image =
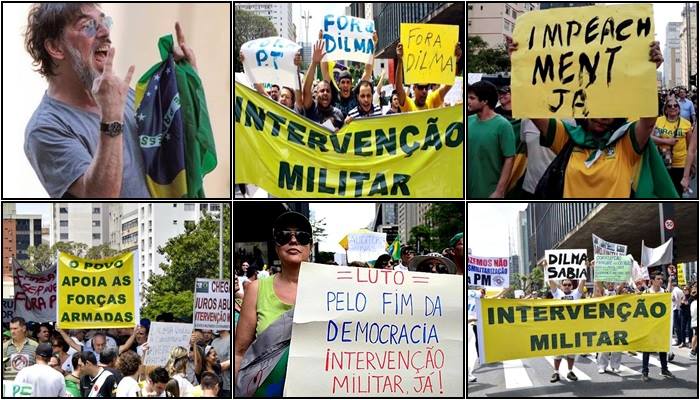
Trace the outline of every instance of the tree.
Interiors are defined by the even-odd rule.
[[[99,259],[112,257],[122,253],[118,250],[113,249],[107,244],[103,244],[101,245],[95,246],[89,249],[86,254],[85,258],[92,259]]]
[[[490,48],[486,42],[479,36],[469,36],[467,48],[468,54],[468,72],[473,73],[488,73],[509,72],[511,69],[510,57],[509,59],[505,43],[495,48]]]
[[[206,215],[198,223],[185,226],[185,232],[168,240],[166,244],[158,248],[159,253],[165,255],[167,263],[161,263],[160,267],[163,271],[163,275],[153,275],[149,278],[145,296],[147,305],[141,309],[141,316],[153,319],[162,312],[171,312],[178,317],[185,319],[191,318],[193,306],[193,293],[196,278],[211,278],[218,279],[219,273],[219,258],[218,254],[219,244],[219,221],[210,215]],[[231,212],[230,205],[224,205],[223,211],[224,219],[223,273],[224,279],[230,279],[231,273]]]
[[[335,254],[336,253],[332,252],[319,251],[314,262],[322,264],[326,264],[335,260]]]
[[[431,239],[432,234],[431,229],[428,225],[418,225],[413,227],[410,232],[410,237],[409,244],[417,248],[419,252],[423,252],[427,249],[432,251],[433,247]]]
[[[264,17],[256,15],[250,12],[236,8],[235,11],[235,36],[234,51],[235,67],[234,71],[239,72],[244,71],[239,58],[239,53],[242,45],[251,40],[279,35],[271,21]]]
[[[426,214],[426,219],[430,222],[427,224],[417,225],[411,229],[410,234],[409,244],[416,246],[420,243],[420,247],[419,251],[424,252],[424,250],[439,251],[449,246],[449,240],[457,233],[464,232],[464,209],[462,204],[449,202],[432,203]]]
[[[327,237],[326,230],[326,226],[325,217],[318,220],[315,219],[315,216],[312,215],[310,219],[310,224],[312,228],[312,233],[314,242],[319,242]]]
[[[113,249],[107,244],[100,245],[89,248],[86,244],[77,242],[69,241],[71,242],[58,242],[51,246],[45,244],[41,244],[37,246],[30,246],[27,250],[29,258],[24,260],[17,260],[25,269],[31,273],[37,273],[48,269],[57,262],[56,258],[57,252],[64,252],[81,258],[94,259],[106,258],[114,256],[120,253],[120,251]]]

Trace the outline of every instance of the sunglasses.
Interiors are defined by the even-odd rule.
[[[572,286],[572,284],[562,284],[562,286],[569,287],[567,286]]]
[[[110,16],[106,16],[102,19],[102,23],[98,23],[95,19],[91,19],[86,22],[81,28],[81,30],[85,36],[91,38],[95,37],[99,29],[100,25],[104,26],[109,32],[113,24],[113,20]]]
[[[297,242],[302,245],[308,245],[311,241],[311,234],[307,232],[301,231],[295,231],[283,230],[281,231],[275,231],[273,234],[275,243],[281,246],[288,244],[291,240],[292,236],[295,237]]]
[[[671,104],[667,105],[667,108],[679,108],[679,105],[675,104]]]

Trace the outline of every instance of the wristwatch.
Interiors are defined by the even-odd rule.
[[[124,124],[120,122],[110,122],[106,123],[101,121],[100,126],[100,131],[111,137],[115,137],[123,133]]]

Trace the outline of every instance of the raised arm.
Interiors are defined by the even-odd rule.
[[[318,40],[313,47],[312,60],[310,64],[305,77],[303,93],[303,101],[304,109],[308,109],[312,106],[313,100],[311,90],[312,85],[316,68],[325,54],[323,47],[323,40]]]
[[[330,74],[328,68],[328,62],[324,61],[320,63],[322,78],[324,80],[328,80],[326,81],[331,82]],[[325,43],[323,40],[323,34],[322,30],[319,30],[319,34],[318,37],[319,41],[322,41],[325,49]]]
[[[63,329],[57,329],[57,331],[63,338],[65,342],[69,344],[69,346],[76,350],[76,351],[81,352],[82,350],[82,346],[74,341]]]
[[[637,143],[641,149],[645,147],[654,128],[657,117],[653,116],[654,117],[641,117],[635,127],[635,134]],[[649,57],[649,61],[655,63],[657,69],[662,64],[664,60],[661,53],[658,41],[655,41],[650,44]]]
[[[365,80],[369,81],[371,78],[373,70],[374,64],[374,54],[373,52],[370,56],[369,60],[365,65],[363,76],[362,76],[361,80]],[[376,32],[374,32],[373,37],[374,46],[375,50],[378,43],[378,36]]]
[[[403,45],[399,42],[396,47],[397,61],[395,79],[395,89],[397,93],[400,107],[401,106],[405,105],[406,93],[403,86],[404,81],[403,72],[403,60],[402,62],[403,54]]]

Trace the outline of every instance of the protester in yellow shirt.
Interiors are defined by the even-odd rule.
[[[678,100],[671,98],[665,103],[663,111],[663,116],[658,117],[655,126],[654,134],[650,137],[657,145],[665,161],[674,185],[680,196],[683,196],[684,188],[681,184],[687,159],[689,141],[685,139],[692,134],[690,121],[680,117],[680,110]]]
[[[428,93],[430,86],[429,82],[418,84],[413,83],[413,88],[415,99],[408,97],[403,86],[404,81],[403,72],[403,45],[399,42],[396,49],[397,56],[396,79],[395,88],[396,86],[396,92],[399,97],[399,105],[401,112],[408,112],[439,108],[443,104],[445,96],[453,85],[442,84],[438,89]],[[455,51],[456,64],[461,66],[460,62],[462,55],[462,50],[459,43],[456,44]],[[456,68],[454,72],[459,73],[459,68]]]

